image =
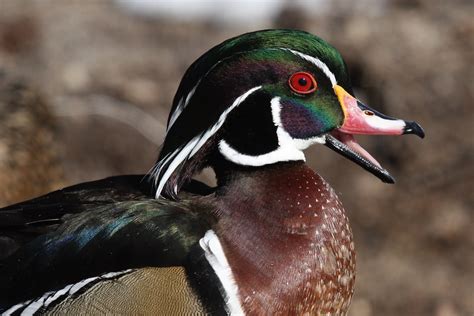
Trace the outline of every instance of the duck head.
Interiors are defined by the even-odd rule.
[[[415,134],[424,138],[424,132],[418,123],[388,117],[368,107],[354,97],[345,63],[337,50],[321,39],[309,33],[293,30],[266,30],[246,34],[230,39],[211,49],[191,65],[185,74],[176,94],[168,121],[167,134],[158,161],[151,173],[156,185],[156,198],[162,196],[176,198],[181,186],[197,172],[209,165],[214,168],[221,160],[244,166],[257,167],[280,162],[305,160],[303,149],[315,143],[323,144],[358,164],[385,182],[394,183],[393,178],[376,160],[355,141],[353,134],[390,135]]]

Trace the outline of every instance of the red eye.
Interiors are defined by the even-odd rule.
[[[307,94],[311,93],[315,91],[317,87],[317,84],[315,78],[310,74],[306,72],[297,72],[290,77],[289,82],[290,88],[295,92],[301,94]]]

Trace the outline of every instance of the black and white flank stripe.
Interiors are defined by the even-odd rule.
[[[110,272],[99,276],[87,278],[76,283],[70,284],[59,290],[55,291],[51,291],[44,294],[41,297],[23,302],[10,307],[9,309],[2,313],[2,316],[19,315],[25,316],[30,315],[39,315],[45,313],[53,307],[67,299],[77,297],[98,283],[108,280],[113,280],[130,273],[134,271],[132,268],[117,272]]]

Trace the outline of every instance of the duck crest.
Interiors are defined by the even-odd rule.
[[[273,165],[249,171],[235,172],[221,193],[219,209],[221,216],[216,229],[239,290],[241,303],[247,314],[320,314],[343,315],[347,312],[353,292],[355,277],[355,255],[351,229],[343,208],[333,189],[317,174],[302,162],[292,162]]]

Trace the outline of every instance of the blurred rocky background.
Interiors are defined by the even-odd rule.
[[[363,144],[399,181],[394,185],[386,185],[360,168],[323,147],[315,146],[307,151],[309,163],[333,185],[344,202],[353,226],[358,255],[358,271],[356,289],[350,314],[356,316],[383,315],[425,315],[450,316],[474,314],[474,235],[473,231],[474,181],[473,151],[474,147],[474,5],[472,1],[411,0],[311,1],[170,1],[124,0],[120,1],[0,0],[0,206],[30,198],[67,185],[117,174],[146,173],[153,164],[158,152],[173,95],[186,68],[207,49],[234,35],[258,29],[276,27],[303,29],[323,37],[339,49],[347,61],[358,97],[373,107],[388,114],[418,121],[425,129],[427,136],[424,140],[409,136],[397,138],[377,137],[359,138]]]

